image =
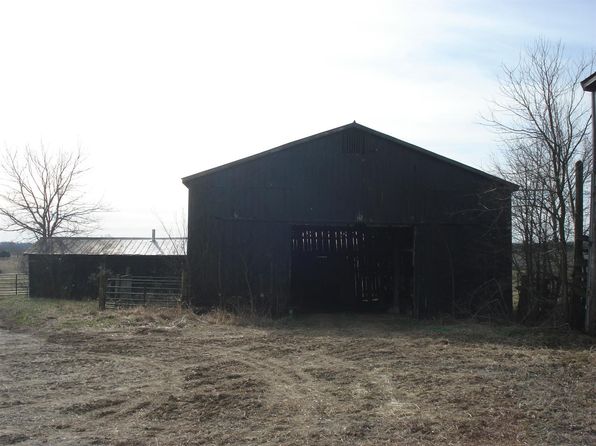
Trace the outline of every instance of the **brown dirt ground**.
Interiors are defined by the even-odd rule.
[[[326,315],[260,325],[239,325],[231,321],[180,313],[160,318],[141,312],[134,318],[112,315],[119,322],[112,327],[50,328],[25,331],[0,329],[0,444],[123,445],[245,444],[250,445],[328,445],[429,444],[464,445],[489,444],[596,444],[596,353],[590,340],[556,341],[520,330],[469,323],[417,323],[389,315]]]

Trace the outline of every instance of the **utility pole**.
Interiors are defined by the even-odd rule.
[[[590,239],[589,261],[588,274],[588,283],[586,297],[586,309],[585,328],[586,332],[593,335],[596,334],[596,242],[596,173],[595,175],[596,158],[596,71],[581,82],[583,90],[591,93],[592,125],[592,155],[591,178],[590,207],[590,225],[589,229]]]
[[[574,233],[574,250],[573,273],[573,291],[571,294],[571,303],[568,310],[569,315],[569,319],[573,328],[578,329],[582,329],[584,324],[582,317],[581,299],[585,294],[584,284],[585,286],[585,276],[583,248],[583,216],[584,212],[583,199],[584,188],[583,175],[583,162],[579,159],[575,165],[575,200]]]

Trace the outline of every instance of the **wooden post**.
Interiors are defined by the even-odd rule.
[[[573,274],[573,292],[569,310],[569,321],[572,327],[578,329],[582,329],[581,308],[581,298],[584,292],[583,243],[583,163],[581,160],[576,162],[575,167],[575,205],[574,228],[574,251]]]
[[[180,299],[181,297],[181,302],[188,304],[188,295],[186,287],[186,274],[184,270],[182,270],[181,275],[181,294]]]
[[[19,273],[15,274],[15,296],[18,296],[18,274]]]
[[[100,267],[99,280],[99,290],[98,294],[99,310],[105,310],[105,306],[106,280],[105,270],[102,265],[102,267]]]

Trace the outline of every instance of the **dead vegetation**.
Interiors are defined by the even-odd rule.
[[[254,444],[287,445],[384,444],[594,444],[596,440],[596,356],[592,340],[570,332],[532,331],[515,326],[495,326],[451,321],[417,322],[388,315],[319,315],[289,320],[251,323],[243,318],[220,312],[197,315],[181,309],[155,310],[139,309],[94,314],[82,304],[79,312],[71,307],[71,315],[36,323],[35,332],[0,331],[0,444]],[[0,315],[6,327],[9,305],[2,300]]]

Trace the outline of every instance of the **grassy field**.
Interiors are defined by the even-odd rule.
[[[98,312],[94,302],[51,301],[10,298],[0,300],[0,389],[0,444],[119,444],[123,445],[234,444],[276,445],[477,444],[596,444],[596,354],[593,340],[571,332],[529,329],[518,326],[499,326],[447,320],[418,322],[391,315],[317,315],[274,321],[239,318],[221,311],[199,316],[184,310],[135,310]]]

